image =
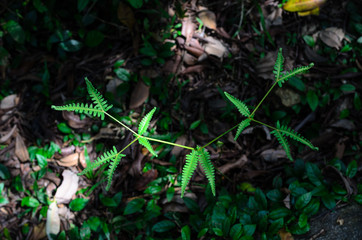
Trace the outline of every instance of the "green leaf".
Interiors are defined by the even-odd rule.
[[[130,74],[128,70],[123,68],[118,68],[113,70],[115,74],[116,74],[118,78],[126,82],[128,82],[130,79]]]
[[[213,230],[215,234],[216,235],[221,237],[222,235],[223,237],[223,231],[219,228],[215,227],[217,228],[213,228]]]
[[[181,234],[182,240],[190,240],[191,238],[191,230],[189,226],[187,225],[186,225],[182,227],[181,230]]]
[[[33,2],[33,6],[35,7],[38,12],[43,13],[49,10],[47,8],[41,0],[34,0]]]
[[[118,205],[114,199],[109,197],[104,196],[102,193],[99,196],[99,198],[102,204],[107,207],[117,207]]]
[[[7,167],[4,165],[0,163],[0,178],[4,180],[8,179],[12,176],[11,175]]]
[[[23,29],[19,23],[13,20],[9,20],[4,26],[4,29],[7,30],[11,37],[17,42],[21,44],[24,44],[25,40],[25,33]]]
[[[152,227],[152,231],[159,232],[165,232],[169,231],[174,228],[176,227],[174,226],[176,226],[174,222],[168,220],[165,220],[161,221],[157,223]]]
[[[347,167],[346,174],[347,177],[352,178],[357,174],[358,168],[356,160],[352,160],[348,165]]]
[[[315,42],[313,37],[309,35],[304,35],[303,38],[307,45],[311,47],[314,47],[315,46]]]
[[[74,52],[79,51],[82,47],[82,43],[80,41],[72,39],[70,39],[60,43],[59,45],[64,51],[69,52]]]
[[[354,196],[354,199],[357,203],[362,204],[362,194],[358,194]]]
[[[149,125],[152,117],[155,111],[156,111],[156,107],[152,109],[149,113],[145,115],[143,119],[141,121],[138,128],[138,133],[139,135],[143,135],[146,132]]]
[[[132,7],[137,9],[142,7],[143,3],[143,0],[127,0],[130,4]]]
[[[259,204],[262,208],[263,209],[267,209],[267,200],[265,195],[261,189],[259,188],[257,188],[255,192],[255,199]]]
[[[273,73],[275,74],[275,78],[277,82],[279,78],[282,71],[283,71],[283,67],[284,59],[282,53],[282,48],[279,48],[277,59],[275,63]]]
[[[322,184],[321,179],[321,173],[319,169],[315,164],[307,162],[305,165],[306,171],[307,176],[308,178],[314,185],[319,186]]]
[[[166,191],[166,197],[169,203],[170,202],[171,202],[174,196],[175,192],[175,188],[173,187],[169,187]]]
[[[75,198],[77,199],[72,200],[69,205],[70,210],[73,211],[79,211],[83,210],[85,206],[86,206],[89,201],[89,199],[79,198]]]
[[[127,205],[125,209],[123,214],[126,215],[132,214],[137,212],[141,210],[145,203],[145,200],[141,198],[138,198],[131,200]]]
[[[312,193],[310,192],[308,192],[302,195],[297,198],[296,203],[295,205],[296,209],[301,209],[305,207],[311,200],[312,198]]]
[[[234,140],[236,141],[237,139],[244,129],[250,125],[251,119],[247,118],[248,119],[245,119],[241,122],[240,123],[236,134]]]
[[[278,121],[277,126],[278,130],[283,134],[281,135],[285,135],[305,145],[314,150],[318,150],[318,147],[313,146],[313,144],[298,133],[292,129],[291,129],[286,126],[279,126],[279,122]]]
[[[308,205],[304,208],[303,209],[303,213],[304,213],[310,217],[314,215],[318,212],[320,205],[320,204],[319,200],[315,199],[312,199]]]
[[[319,100],[317,95],[314,91],[310,90],[309,90],[307,94],[307,101],[312,111],[315,111],[318,106]]]
[[[350,84],[344,84],[340,86],[340,90],[344,92],[353,92],[357,89],[356,88],[354,85]]]
[[[106,100],[103,97],[98,91],[98,90],[94,88],[90,81],[89,81],[87,77],[85,77],[85,81],[87,86],[87,90],[92,100],[95,105],[95,109],[96,108],[104,112],[108,111],[111,107],[112,109],[112,105],[108,105]],[[102,121],[104,118],[103,116]]]
[[[185,164],[183,168],[182,174],[181,189],[181,197],[183,197],[187,186],[188,185],[193,174],[196,169],[198,161],[198,153],[196,150],[192,150],[192,152],[187,155]]]
[[[283,218],[288,216],[292,213],[291,210],[285,207],[281,207],[279,208],[278,208],[274,210],[272,210],[269,214],[269,218],[272,219],[276,219]]]
[[[146,148],[150,153],[156,157],[158,156],[154,150],[153,150],[152,146],[148,140],[142,137],[141,137],[137,139],[139,140],[138,141],[142,146],[146,147]]]
[[[83,11],[88,4],[89,2],[89,0],[78,0],[77,5],[78,10],[79,12]]]
[[[215,196],[216,194],[215,178],[214,167],[212,163],[211,162],[210,156],[206,149],[205,148],[197,147],[198,155],[198,161],[199,161],[201,166],[204,171],[207,178],[210,184],[213,195]]]
[[[331,194],[327,194],[321,197],[323,203],[325,207],[329,209],[333,209],[336,205],[336,203],[333,195]]]
[[[244,232],[246,236],[251,236],[255,233],[256,227],[256,225],[254,224],[246,224],[248,225],[244,225]]]
[[[86,222],[91,230],[95,232],[99,231],[100,225],[101,227],[102,222],[99,217],[93,216],[91,216]]]
[[[200,125],[201,121],[202,120],[196,120],[198,121],[194,121],[190,126],[190,130],[194,130],[195,129]]]
[[[270,233],[268,234],[274,234],[278,233],[278,232],[282,227],[283,229],[284,222],[283,218],[279,218],[279,219],[272,221],[272,222],[269,226],[268,232]]]
[[[65,134],[73,133],[72,132],[72,130],[66,123],[62,122],[63,123],[59,123],[57,126],[58,130]]]
[[[358,93],[356,92],[355,91],[354,100],[354,106],[357,111],[359,111],[361,109],[362,105],[361,100]]]
[[[306,89],[306,87],[304,83],[301,79],[302,78],[296,77],[292,77],[288,82],[288,84],[294,87],[298,90],[304,92]]]
[[[208,228],[204,228],[200,230],[197,236],[198,240],[199,239],[205,235],[208,231]]]
[[[250,112],[248,108],[243,102],[226,92],[224,92],[225,96],[234,104],[242,115],[246,117],[250,117]]]
[[[191,210],[193,212],[199,212],[200,210],[200,208],[198,204],[193,199],[186,197],[183,198],[185,204],[187,208]]]
[[[302,228],[306,226],[308,222],[308,216],[306,214],[302,213],[299,217],[298,220],[298,224],[300,228]]]
[[[104,34],[99,31],[96,30],[92,30],[87,33],[85,41],[85,44],[90,47],[95,47],[99,45],[104,39]]]
[[[29,197],[24,197],[21,202],[21,206],[25,206],[33,208],[37,208],[40,204],[38,200],[32,197],[27,196]]]
[[[239,223],[234,225],[233,225],[230,230],[230,234],[229,232],[230,237],[234,240],[239,240],[243,232],[243,228],[241,224]]]
[[[275,189],[274,189],[270,191],[266,194],[269,199],[274,202],[278,202],[282,200],[282,195],[280,191],[281,190]]]

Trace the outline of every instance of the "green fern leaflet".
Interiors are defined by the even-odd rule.
[[[236,141],[239,136],[246,127],[250,125],[251,119],[247,118],[248,119],[245,119],[240,123],[236,134],[234,140]]]
[[[196,169],[198,161],[198,153],[196,150],[192,150],[192,152],[187,155],[186,158],[186,162],[184,165],[182,173],[181,190],[181,197],[183,197],[187,186],[189,183],[193,174]]]
[[[283,70],[284,56],[283,58],[282,52],[282,48],[280,48],[278,52],[278,54],[276,62],[274,66],[274,70],[273,72],[275,75],[275,79],[278,80],[280,75]]]
[[[279,123],[277,123],[277,127],[278,129],[281,133],[282,134],[287,136],[307,146],[313,150],[319,150],[319,148],[314,146],[313,144],[298,133],[292,129],[291,129],[286,126],[279,126],[278,127]]]
[[[215,172],[213,164],[211,162],[210,155],[205,148],[197,147],[198,154],[198,158],[201,165],[210,184],[212,192],[214,196],[216,195],[215,176]]]
[[[138,138],[138,142],[143,146],[146,147],[146,148],[150,153],[156,157],[158,156],[154,150],[153,150],[152,146],[148,140],[143,137],[139,137],[141,138]]]
[[[292,155],[291,154],[289,145],[287,141],[280,132],[279,130],[274,130],[270,133],[272,134],[276,137],[278,141],[281,145],[285,151],[286,154],[289,160],[293,161]]]
[[[108,105],[106,100],[103,97],[98,91],[98,90],[94,88],[90,81],[89,81],[87,77],[85,79],[87,87],[88,92],[91,97],[92,100],[95,105],[95,107],[103,111],[104,112],[108,111],[111,107],[112,109],[112,105]]]
[[[77,174],[79,175],[83,175],[89,172],[103,164],[104,164],[110,161],[114,161],[117,156],[118,152],[116,148],[113,145],[113,149],[106,152],[101,156],[96,159],[93,163],[89,165],[80,173]]]
[[[112,160],[109,166],[109,170],[107,172],[108,180],[106,188],[106,191],[109,191],[112,181],[114,173],[117,167],[121,160],[121,158],[127,156],[123,154],[117,154],[117,155],[113,161]]]
[[[280,78],[276,79],[277,82],[280,88],[281,87],[283,86],[281,85],[292,77],[298,74],[300,74],[304,73],[314,66],[314,65],[312,62],[309,66],[305,66],[299,67],[294,69],[289,72],[282,74],[284,73],[282,73]]]
[[[70,104],[62,106],[56,106],[52,105],[51,108],[55,110],[62,111],[73,111],[76,113],[83,113],[92,115],[94,117],[101,117],[102,121],[104,118],[104,112],[101,110],[94,108],[94,107],[91,103],[90,105],[82,103],[73,103],[71,104]]]
[[[224,92],[225,96],[234,104],[242,115],[246,117],[250,117],[250,112],[248,108],[243,102],[226,92]]]
[[[145,133],[150,123],[151,119],[153,115],[156,110],[156,107],[154,108],[146,115],[144,117],[141,121],[138,128],[138,134],[141,135]]]

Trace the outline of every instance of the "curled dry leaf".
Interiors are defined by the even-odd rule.
[[[34,228],[29,239],[32,240],[44,239],[46,236],[45,226],[45,222],[42,222],[38,224],[39,225],[34,226]]]
[[[129,108],[132,109],[136,108],[140,106],[148,99],[149,95],[149,91],[150,87],[145,84],[142,80],[139,80],[132,92],[130,101]]]
[[[182,27],[181,32],[182,36],[184,36],[186,40],[185,45],[188,45],[191,40],[196,28],[195,22],[194,24],[193,22],[190,13],[189,13],[185,15],[189,16],[182,19]]]
[[[79,153],[74,153],[72,154],[71,154],[58,160],[57,163],[61,166],[69,167],[74,166],[76,166],[78,163],[79,157]]]
[[[342,40],[344,39],[345,35],[342,29],[334,27],[330,27],[320,32],[319,35],[320,39],[328,46],[334,48],[336,48],[338,51],[342,46]]]
[[[187,137],[185,135],[181,135],[183,136],[178,137],[175,143],[181,145],[186,145],[187,141]],[[174,146],[171,152],[171,155],[173,155],[177,157],[181,154],[180,153],[185,149],[178,147]]]
[[[48,238],[49,239],[53,239],[59,233],[60,229],[60,220],[59,213],[57,205],[57,204],[55,201],[50,204],[47,212],[46,229],[46,234]]]
[[[204,26],[210,29],[216,30],[217,26],[216,20],[216,16],[215,13],[209,10],[203,10],[198,13],[198,15],[199,19],[203,22]]]
[[[10,131],[0,138],[0,143],[2,143],[7,142],[14,133],[17,128],[15,124],[12,129]]]
[[[275,51],[271,52],[268,52],[266,56],[260,60],[256,67],[257,72],[259,77],[261,77],[265,79],[274,79],[273,71],[275,63],[275,60],[277,56],[277,52]]]
[[[15,154],[19,159],[21,162],[25,162],[25,161],[29,160],[29,154],[24,142],[23,138],[19,135],[21,134],[17,134],[16,138],[15,149]]]
[[[79,178],[76,174],[68,170],[65,170],[62,175],[63,179],[62,183],[57,190],[55,196],[55,200],[56,200],[58,204],[68,204],[72,198],[72,197],[76,192],[78,188],[78,184]]]
[[[194,65],[198,63],[198,62],[197,58],[192,55],[188,53],[185,53],[183,60],[185,64],[186,63],[188,65]]]
[[[7,96],[1,100],[0,107],[0,109],[7,109],[12,108],[18,105],[19,101],[19,97],[15,94],[13,94],[8,96]]]
[[[85,118],[82,120],[81,120],[79,115],[74,113],[75,112],[63,111],[62,114],[63,117],[67,122],[69,126],[75,129],[78,129],[86,127],[89,121],[89,118]]]

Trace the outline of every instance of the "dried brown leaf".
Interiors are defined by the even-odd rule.
[[[12,108],[18,105],[19,101],[19,97],[15,94],[13,94],[8,96],[7,96],[1,100],[0,107],[0,109],[7,109]]]
[[[12,129],[10,131],[0,138],[0,143],[4,143],[4,142],[8,141],[13,134],[16,129],[17,129],[16,125],[14,125]]]
[[[286,88],[278,88],[275,92],[277,96],[279,96],[281,100],[283,105],[287,107],[290,107],[294,105],[299,103],[300,101],[300,95],[293,91],[293,90]]]
[[[342,29],[334,27],[330,27],[320,32],[319,35],[320,39],[327,45],[330,47],[336,48],[338,50],[340,49],[342,45],[342,41],[344,38],[344,33]]]
[[[76,192],[78,188],[78,184],[79,178],[76,174],[68,170],[65,170],[62,175],[63,179],[62,183],[57,190],[55,196],[55,198],[58,204],[68,204],[72,198],[72,197]]]
[[[59,233],[60,229],[60,219],[57,204],[56,202],[52,202],[49,206],[49,207],[47,211],[46,230],[46,233],[48,237],[48,239],[51,239]]]
[[[128,29],[132,32],[136,21],[135,18],[132,8],[123,2],[120,2],[118,6],[117,15],[121,23],[128,27]]]
[[[196,28],[196,26],[194,22],[193,22],[191,17],[190,14],[187,14],[188,17],[186,17],[183,19],[182,20],[182,27],[181,32],[182,36],[184,36],[186,40],[185,45],[188,45],[191,40]]]
[[[78,163],[79,157],[79,153],[74,153],[69,155],[65,157],[64,157],[57,161],[57,163],[61,166],[69,167],[74,166],[76,166]]]
[[[198,13],[198,16],[203,23],[205,27],[209,28],[210,29],[216,30],[217,26],[216,20],[216,16],[215,13],[209,10],[203,10]]]
[[[25,162],[25,161],[29,160],[29,154],[27,148],[23,139],[20,135],[21,134],[17,134],[16,139],[15,150],[15,154],[19,159],[21,162]]]
[[[248,160],[246,156],[247,155],[242,155],[237,161],[230,163],[228,163],[218,168],[220,172],[224,174],[233,169],[234,168],[241,168],[246,164]]]
[[[132,92],[130,101],[129,108],[132,109],[136,108],[140,106],[148,99],[149,95],[149,91],[150,87],[145,84],[142,80],[139,80]]]

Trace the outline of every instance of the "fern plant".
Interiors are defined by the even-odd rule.
[[[293,76],[303,73],[310,69],[314,65],[305,66],[294,69],[288,72],[284,72],[283,67],[284,59],[282,55],[282,48],[278,53],[277,59],[274,67],[275,81],[273,85],[254,109],[252,113],[245,103],[224,91],[225,96],[233,103],[240,113],[245,119],[227,131],[223,133],[203,146],[191,147],[161,140],[159,139],[148,137],[147,131],[152,117],[156,111],[155,107],[143,117],[138,126],[138,132],[134,131],[126,125],[115,118],[107,112],[112,106],[103,97],[87,78],[85,78],[88,92],[93,102],[92,104],[82,103],[74,103],[62,106],[52,106],[53,110],[66,111],[73,111],[77,113],[84,113],[94,117],[99,117],[103,120],[107,116],[121,125],[133,134],[135,138],[125,147],[119,151],[114,147],[99,157],[91,164],[86,167],[80,174],[80,176],[89,172],[103,164],[109,163],[109,168],[107,172],[107,183],[106,190],[110,189],[111,184],[114,173],[117,167],[121,162],[122,158],[126,156],[122,152],[136,142],[144,146],[153,156],[158,157],[150,142],[157,142],[171,145],[191,150],[186,156],[181,179],[181,196],[183,197],[194,172],[199,164],[203,170],[210,185],[213,195],[216,196],[215,174],[215,170],[206,147],[213,143],[226,134],[237,128],[235,140],[239,137],[243,130],[253,122],[268,127],[286,152],[286,156],[291,160],[293,160],[291,151],[286,136],[309,147],[314,150],[319,150],[312,143],[293,130],[277,122],[275,128],[254,118],[255,113],[272,90],[277,83],[280,87]]]

